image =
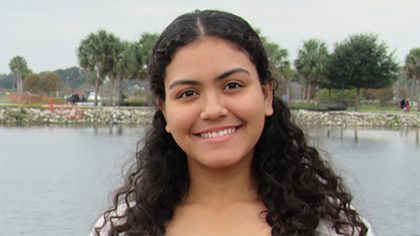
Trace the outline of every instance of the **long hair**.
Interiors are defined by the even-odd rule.
[[[352,199],[341,180],[323,160],[316,149],[308,145],[302,131],[293,121],[288,107],[278,98],[274,97],[272,106],[274,111],[273,115],[266,118],[262,134],[256,145],[251,168],[258,187],[258,194],[266,208],[266,221],[271,227],[272,235],[316,235],[316,227],[323,221],[329,222],[337,233],[345,235],[365,235],[367,228],[356,211],[350,207]],[[190,182],[185,154],[165,130],[166,122],[161,111],[157,110],[153,119],[152,126],[144,138],[144,144],[140,145],[135,157],[135,163],[128,172],[123,186],[118,189],[115,194],[113,207],[104,213],[104,226],[108,225],[111,235],[147,235],[152,236],[165,234],[165,226],[174,215],[175,209],[188,191]],[[182,15],[174,20],[161,34],[153,50],[152,58],[148,68],[148,75],[151,90],[156,97],[163,101],[165,100],[164,86],[165,72],[176,50],[194,41],[207,36],[217,37],[234,43],[247,54],[256,67],[261,85],[273,80],[269,68],[267,56],[259,36],[245,20],[230,13],[218,11],[204,10]],[[121,205],[125,209],[120,211]],[[95,230],[99,232],[100,227]]]

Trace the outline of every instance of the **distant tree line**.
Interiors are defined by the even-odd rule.
[[[338,90],[355,90],[355,102],[356,110],[358,109],[361,95],[373,89],[384,89],[388,94],[393,91],[389,88],[396,81],[400,84],[409,83],[404,81],[413,81],[417,86],[417,99],[419,99],[420,89],[420,48],[413,48],[406,57],[405,64],[400,67],[396,62],[393,50],[389,51],[385,42],[379,40],[377,35],[371,34],[356,34],[334,44],[333,51],[329,52],[326,43],[321,40],[314,38],[304,41],[295,61],[291,63],[288,57],[288,51],[259,33],[266,49],[272,75],[279,84],[276,94],[290,98],[290,82],[298,83],[301,88],[301,99],[308,101],[314,98],[318,91],[325,89],[329,92],[328,99],[334,99],[330,92]],[[152,48],[159,35],[155,33],[143,33],[137,41],[130,42],[123,40],[111,33],[104,30],[99,30],[88,35],[82,39],[77,49],[77,56],[80,68],[76,67],[35,74],[29,69],[25,60],[22,56],[17,56],[11,59],[9,66],[11,73],[7,75],[0,75],[0,88],[11,88],[19,92],[24,91],[50,93],[59,88],[63,89],[63,84],[72,88],[88,81],[94,86],[95,96],[99,94],[100,87],[105,83],[111,84],[110,95],[110,104],[121,104],[122,100],[121,83],[126,80],[144,80]],[[95,97],[95,106],[99,101]]]

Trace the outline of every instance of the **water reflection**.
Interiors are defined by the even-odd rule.
[[[2,235],[22,235],[45,236],[60,235],[64,236],[81,235],[88,235],[91,225],[101,210],[106,208],[108,194],[121,183],[121,169],[128,160],[133,156],[138,140],[144,136],[145,127],[126,127],[122,126],[102,127],[95,126],[63,127],[52,126],[36,127],[0,127],[0,228],[2,228]]]
[[[399,138],[403,138],[409,144],[413,144],[417,147],[420,147],[420,135],[419,128],[407,128],[399,130],[379,129],[372,130],[371,128],[360,128],[356,127],[352,128],[337,128],[327,127],[323,128],[315,128],[307,129],[307,133],[308,133],[310,137],[314,137],[314,133],[316,138],[324,137],[323,132],[326,138],[338,138],[341,140],[351,138],[353,139],[354,143],[358,143],[361,135],[362,139],[369,138],[381,139],[382,138],[389,138],[392,132],[397,132],[400,134]],[[384,134],[387,137],[383,137]]]
[[[146,127],[134,127],[116,126],[106,127],[90,126],[68,127],[0,127],[0,228],[3,235],[64,236],[87,235],[93,222],[101,211],[107,207],[109,193],[113,191],[121,182],[121,168],[134,154],[137,142],[144,136]],[[379,235],[416,235],[420,218],[420,203],[417,198],[420,194],[420,185],[418,185],[420,160],[419,129],[388,130],[384,129],[308,128],[308,132],[315,142],[329,152],[338,172],[350,186],[355,197],[355,205],[369,219]],[[7,211],[7,217],[1,214]]]
[[[130,127],[129,126],[119,125],[111,125],[107,127],[109,136],[110,135],[113,135],[114,133],[118,135],[123,135],[124,133],[123,134],[124,129],[129,129]],[[93,125],[92,127],[95,135],[98,135],[99,131],[104,129],[104,126]],[[132,127],[130,128],[135,128],[136,127]]]
[[[327,150],[338,174],[343,176],[346,183],[350,186],[355,198],[355,204],[372,223],[378,235],[417,235],[418,231],[417,226],[420,221],[420,203],[417,198],[420,194],[420,186],[417,182],[420,177],[418,169],[420,163],[419,128],[410,128],[399,130],[373,129],[328,128],[309,129],[310,136],[314,144]]]

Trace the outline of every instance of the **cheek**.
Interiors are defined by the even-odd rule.
[[[167,110],[167,125],[173,135],[177,135],[178,132],[182,131],[187,132],[187,131],[192,124],[193,120],[193,115],[191,111],[191,109],[182,109],[181,107],[177,107],[177,108]]]
[[[245,117],[242,118],[251,117],[254,119],[256,119],[260,117],[265,117],[265,104],[263,96],[246,96],[248,97],[244,97],[235,100],[235,105],[231,107],[233,108],[231,109],[235,109],[237,114],[241,114]]]

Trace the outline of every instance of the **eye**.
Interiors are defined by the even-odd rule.
[[[182,92],[176,97],[179,98],[186,98],[197,95],[198,93],[192,90],[186,90]]]
[[[230,82],[228,83],[224,86],[224,87],[225,90],[229,90],[238,89],[243,87],[243,85],[237,82]]]

